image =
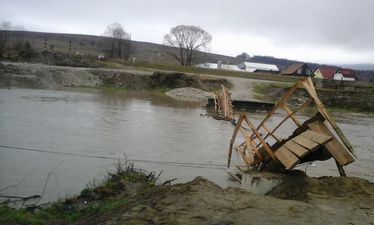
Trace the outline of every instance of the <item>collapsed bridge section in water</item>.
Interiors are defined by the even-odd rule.
[[[230,167],[233,148],[239,154],[248,168],[255,168],[261,170],[277,165],[286,170],[292,170],[297,164],[317,160],[326,160],[333,157],[335,161],[341,176],[346,176],[343,166],[347,165],[353,162],[356,155],[351,144],[345,136],[334,120],[318,97],[310,77],[301,79],[297,82],[286,92],[262,121],[256,127],[244,112],[241,114],[238,121],[231,138],[229,147],[227,167]],[[309,106],[313,106],[318,111],[316,115],[303,122],[297,117],[297,113]],[[277,123],[275,127],[271,127],[268,122],[276,120],[273,117],[275,113],[280,111],[285,115],[283,119]],[[298,98],[292,95],[298,88],[304,88],[308,94],[310,98]],[[241,143],[233,147],[239,132],[242,136]],[[294,130],[286,129],[282,129],[288,122],[296,128]]]

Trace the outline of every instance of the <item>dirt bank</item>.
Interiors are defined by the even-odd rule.
[[[88,70],[50,66],[34,65],[31,66],[7,64],[9,65],[3,65],[0,69],[0,87],[4,87],[8,88],[12,87],[21,88],[53,89],[60,89],[66,87],[78,87],[82,86],[89,87],[99,87],[104,83],[96,76],[95,76]]]
[[[235,188],[223,189],[211,182],[201,177],[197,177],[196,179],[188,183],[169,186],[158,186],[142,194],[141,200],[126,208],[118,209],[107,214],[94,217],[88,221],[81,221],[76,224],[187,224],[271,224],[371,224],[374,219],[374,185],[364,180],[353,178],[307,178],[303,180],[304,185],[299,186],[299,183],[292,183],[303,193],[303,197],[298,200],[289,200],[266,196],[253,195],[243,190]],[[289,188],[282,187],[277,190],[286,194],[293,191]]]
[[[53,89],[61,89],[67,87],[118,87],[130,89],[169,89],[185,87],[192,87],[208,91],[214,90],[219,88],[221,83],[225,85],[230,85],[229,82],[222,78],[213,78],[201,76],[178,73],[156,72],[131,68],[125,69],[113,69],[91,68],[67,67],[36,64],[18,63],[14,64],[0,65],[0,87],[11,88],[9,87],[24,88]]]
[[[88,225],[98,224],[139,225],[168,224],[172,225],[181,224],[191,225],[210,224],[224,225],[245,224],[373,224],[374,218],[374,184],[360,178],[334,177],[311,178],[303,175],[289,176],[265,196],[252,194],[242,189],[236,188],[230,188],[224,189],[200,176],[187,183],[172,185],[165,183],[156,186],[157,174],[135,170],[131,164],[126,164],[125,168],[119,166],[116,173],[108,172],[108,179],[99,186],[89,186],[81,192],[79,196],[60,201],[46,208],[32,206],[27,209],[16,209],[0,206],[0,224],[65,224]]]

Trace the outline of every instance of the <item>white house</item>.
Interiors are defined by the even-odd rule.
[[[210,69],[218,69],[218,65],[217,63],[213,63],[205,62],[207,63],[197,64],[195,65],[196,67]]]
[[[334,75],[334,80],[338,80],[355,81],[356,79],[356,75],[354,71],[350,69],[338,69]]]
[[[241,63],[237,66],[242,70],[244,70],[248,72],[271,72],[278,73],[279,71],[278,67],[276,65],[270,64],[257,63],[249,62],[245,62]]]
[[[219,63],[210,63],[208,62],[201,64],[194,65],[197,67],[209,69],[218,69],[227,70],[236,71],[240,71],[239,67],[236,65],[228,64],[224,64],[220,61],[217,62]]]
[[[219,63],[208,63],[210,62],[194,65],[197,67],[211,69],[218,69],[235,71],[256,72],[271,72],[278,73],[279,71],[278,67],[275,65],[270,64],[254,63],[244,62],[237,65],[229,64],[224,64],[220,61],[217,62]]]

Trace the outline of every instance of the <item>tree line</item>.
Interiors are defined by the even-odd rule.
[[[170,33],[164,35],[164,44],[174,48],[171,54],[182,66],[191,66],[197,52],[200,51],[207,50],[209,45],[212,40],[212,36],[207,32],[201,28],[197,26],[191,25],[179,25],[171,28]],[[128,32],[124,30],[121,24],[117,23],[113,23],[106,28],[105,35],[112,38],[111,47],[111,57],[117,56],[122,59],[123,54],[122,45],[127,43],[125,54],[129,54],[131,50],[131,43],[130,45],[131,36]]]
[[[178,25],[171,28],[169,33],[165,34],[163,40],[163,44],[172,47],[170,54],[183,66],[191,66],[196,56],[197,52],[208,50],[209,45],[212,41],[212,37],[209,33],[198,26],[190,25]],[[121,24],[117,23],[112,23],[105,28],[104,36],[110,38],[110,44],[107,57],[112,58],[121,58],[128,59],[131,53],[131,34],[125,30]],[[8,31],[15,30],[24,30],[24,28],[12,26],[10,22],[3,21],[0,25],[0,57],[2,57],[5,49],[9,40]],[[28,42],[26,47],[29,51],[31,47]]]
[[[15,26],[10,23],[11,22],[6,21],[2,21],[0,24],[0,59],[3,58],[3,54],[5,50],[7,45],[9,45],[10,38],[8,33],[10,32],[8,31],[21,31],[25,29],[21,26]],[[13,44],[12,48],[18,52],[22,56],[26,57],[30,56],[31,52],[31,46],[29,42],[21,40],[14,43]]]

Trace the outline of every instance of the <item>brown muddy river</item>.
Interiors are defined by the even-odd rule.
[[[199,115],[207,112],[201,105],[178,102],[156,93],[100,90],[70,91],[62,91],[19,89],[0,89],[0,194],[26,196],[41,193],[47,177],[49,177],[42,201],[49,201],[76,194],[89,183],[102,179],[108,170],[112,170],[118,158],[123,158],[124,154],[135,163],[135,166],[150,171],[162,171],[161,180],[178,178],[177,182],[189,181],[197,176],[203,176],[224,187],[237,185],[229,179],[225,172],[226,155],[230,137],[234,128],[230,123],[209,118]],[[343,131],[352,143],[359,157],[357,161],[345,168],[348,176],[362,177],[374,182],[374,117],[361,114],[342,114],[333,114]],[[306,168],[308,176],[338,176],[334,162],[330,160],[323,162],[316,162]],[[266,114],[250,112],[249,117],[255,121],[260,121]],[[305,171],[305,165],[298,168]]]

